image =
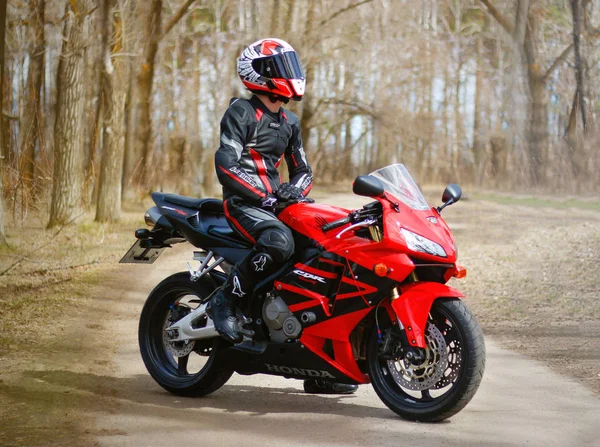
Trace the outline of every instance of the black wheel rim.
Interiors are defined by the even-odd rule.
[[[217,354],[219,342],[219,338],[197,341],[189,354],[181,357],[174,356],[168,349],[163,338],[164,330],[168,324],[166,322],[175,306],[180,306],[184,303],[193,309],[192,305],[198,305],[202,298],[196,291],[186,288],[179,288],[170,290],[161,296],[154,308],[148,321],[144,340],[150,360],[153,364],[155,373],[161,376],[163,382],[168,382],[175,386],[186,387],[200,380],[210,368]],[[189,305],[189,300],[196,301]]]

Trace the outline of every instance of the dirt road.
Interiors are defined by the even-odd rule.
[[[199,443],[206,445],[371,445],[538,445],[542,446],[600,445],[600,399],[578,383],[554,372],[542,364],[501,348],[488,336],[488,358],[486,373],[479,392],[469,406],[449,422],[432,425],[411,423],[400,420],[381,403],[370,386],[362,386],[356,395],[340,397],[306,395],[302,392],[301,382],[268,376],[234,376],[223,389],[204,399],[185,399],[166,394],[148,376],[139,357],[136,335],[137,318],[146,295],[157,282],[172,272],[180,270],[190,251],[180,249],[169,254],[152,266],[127,266],[108,292],[118,309],[119,318],[111,326],[112,337],[119,341],[113,385],[117,390],[117,405],[112,414],[98,418],[98,433],[108,434],[98,438],[102,446],[160,446]],[[472,253],[490,234],[484,223],[503,214],[490,202],[480,211],[477,204],[465,202],[461,216],[458,204],[447,219],[454,222],[459,240],[465,239],[464,259],[477,266],[474,270],[485,269],[485,262]],[[328,197],[328,203],[351,207],[361,202],[350,196]],[[480,299],[469,302],[489,319],[496,311],[487,309],[488,302]],[[494,230],[509,238],[527,223],[520,220],[508,232],[493,225]],[[476,279],[464,286],[476,291],[480,282]]]

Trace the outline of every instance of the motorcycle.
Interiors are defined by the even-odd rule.
[[[149,228],[136,230],[136,242],[120,262],[153,263],[164,249],[185,241],[200,249],[193,254],[198,267],[187,264],[188,271],[175,274],[162,281],[148,296],[141,314],[139,326],[139,346],[146,369],[161,387],[179,396],[204,396],[222,387],[234,372],[244,375],[262,373],[297,379],[313,379],[355,384],[371,384],[384,404],[404,419],[430,422],[447,419],[462,410],[474,395],[482,379],[485,363],[485,346],[482,330],[461,299],[464,294],[446,284],[452,277],[463,278],[467,271],[456,263],[457,254],[452,233],[440,214],[444,208],[460,200],[462,192],[459,186],[451,183],[444,191],[440,208],[430,207],[404,165],[395,164],[356,178],[352,192],[375,200],[354,211],[304,200],[281,209],[277,217],[293,230],[296,246],[294,257],[245,296],[237,317],[244,340],[234,346],[220,337],[205,309],[213,293],[223,284],[231,267],[245,256],[252,246],[228,226],[221,199],[198,199],[156,192],[151,195],[156,205],[147,211],[144,218]]]

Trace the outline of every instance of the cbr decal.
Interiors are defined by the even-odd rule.
[[[312,280],[318,281],[322,283],[326,283],[325,279],[319,276],[309,273],[303,271],[298,269],[294,270],[295,275],[296,274],[307,279]]]

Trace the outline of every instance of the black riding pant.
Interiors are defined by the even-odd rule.
[[[294,240],[291,230],[276,217],[272,212],[250,205],[238,197],[234,196],[224,201],[224,210],[229,224],[239,235],[253,243],[254,247],[248,255],[236,265],[249,287],[252,287],[272,273],[290,258],[294,252]]]

